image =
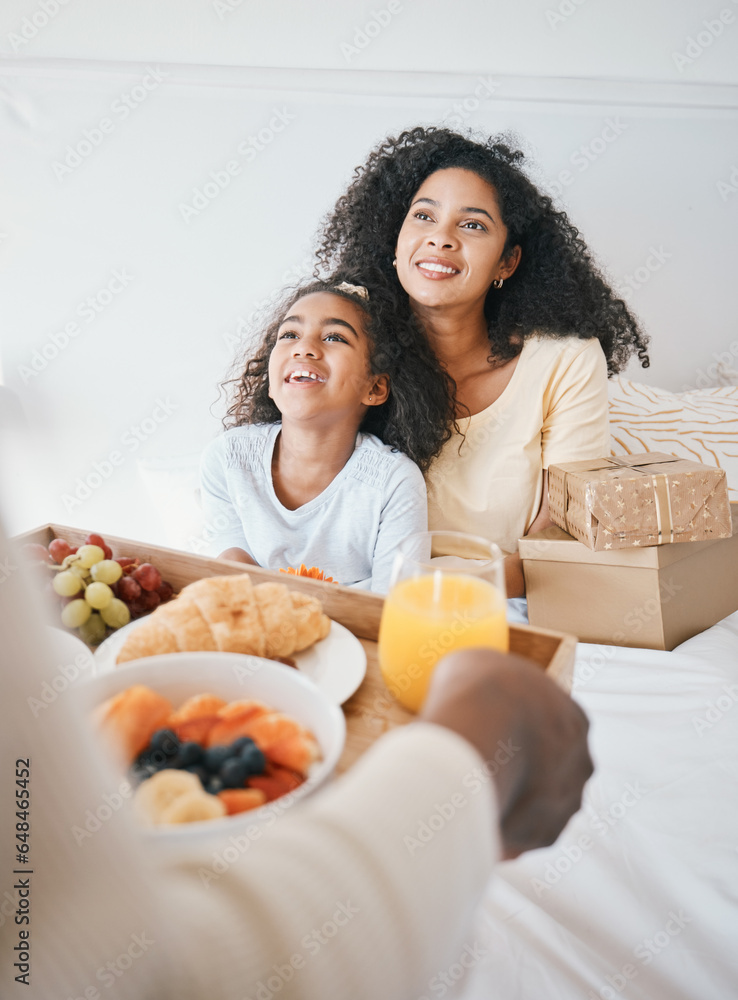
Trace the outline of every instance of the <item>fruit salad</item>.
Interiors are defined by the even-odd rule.
[[[193,696],[176,710],[168,699],[143,685],[136,685],[109,699],[95,711],[96,724],[115,750],[123,754],[135,792],[134,809],[143,824],[153,826],[186,823],[232,815],[255,809],[295,790],[304,782],[313,764],[321,757],[315,736],[292,718],[256,700],[241,700],[228,703],[209,692]]]

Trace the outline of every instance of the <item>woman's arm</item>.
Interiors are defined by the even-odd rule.
[[[526,536],[542,530],[551,525],[548,507],[548,465],[561,462],[600,457],[609,453],[608,390],[606,360],[599,342],[593,339],[584,343],[570,364],[550,383],[543,401],[546,413],[541,436],[542,460],[544,466],[540,504],[537,514],[526,532]],[[505,559],[505,573],[508,597],[525,597],[525,583],[520,556],[515,552]]]
[[[521,558],[517,552],[506,557],[505,562],[505,578],[508,598],[525,597],[525,583]],[[549,518],[548,495],[548,470],[543,470],[543,477],[541,499],[539,511],[527,532],[525,536],[541,531],[553,523]]]

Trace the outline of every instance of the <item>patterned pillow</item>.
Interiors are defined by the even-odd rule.
[[[610,397],[611,454],[654,452],[663,452],[725,469],[730,499],[738,502],[738,386],[726,386],[676,393],[619,377],[610,380]]]

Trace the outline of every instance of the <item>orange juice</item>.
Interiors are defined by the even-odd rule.
[[[435,664],[445,653],[471,647],[484,647],[507,651],[509,644],[509,633],[506,618],[506,603],[497,588],[485,580],[465,575],[439,572],[400,580],[392,589],[385,602],[379,631],[379,659],[382,675],[390,690],[406,708],[416,712],[422,707]]]

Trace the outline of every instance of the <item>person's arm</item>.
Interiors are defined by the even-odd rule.
[[[250,565],[258,565],[255,561],[246,551],[239,547],[231,547],[218,554],[216,558],[240,562]]]
[[[250,553],[240,514],[233,502],[228,485],[224,457],[225,439],[221,437],[212,441],[203,454],[200,469],[200,499],[209,551],[213,556],[251,564],[257,564]]]
[[[599,341],[595,338],[586,341],[568,365],[551,380],[543,400],[544,418],[541,435],[542,466],[545,471],[552,464],[603,457],[609,455],[610,445],[607,363]]]
[[[20,927],[14,923],[18,880],[31,877],[31,996],[169,1000],[239,1000],[268,993],[268,982],[283,1000],[311,997],[350,997],[354,1000],[402,1000],[422,994],[438,960],[450,966],[462,948],[472,914],[499,851],[493,790],[487,779],[473,795],[464,782],[482,762],[472,746],[456,734],[435,726],[415,724],[381,740],[346,777],[291,810],[277,800],[263,825],[227,821],[193,837],[183,830],[179,845],[160,843],[134,826],[130,806],[131,789],[122,772],[108,762],[92,735],[74,683],[47,706],[42,692],[57,691],[58,663],[32,618],[33,608],[17,573],[0,586],[0,618],[5,668],[0,674],[0,736],[2,751],[0,830],[6,863],[1,878],[0,995],[12,994]],[[30,876],[9,856],[16,843],[15,760],[30,760]],[[436,830],[438,805],[458,811],[457,819]],[[29,707],[31,697],[46,707],[34,714]],[[8,554],[0,538],[0,562]]]
[[[505,579],[508,598],[525,597],[525,582],[521,558],[518,553],[513,553],[505,557]],[[525,535],[541,531],[552,524],[549,516],[548,493],[548,471],[544,469],[540,505],[538,513]]]
[[[540,506],[534,519],[526,531],[527,535],[543,530],[552,524],[548,511],[548,465],[600,457],[608,455],[610,438],[607,371],[606,359],[598,340],[594,338],[583,342],[571,361],[553,376],[547,388],[542,402],[545,415],[541,433],[541,449],[543,472]],[[505,571],[508,597],[525,597],[525,584],[520,555],[514,552],[505,558]]]
[[[583,787],[594,770],[587,746],[588,720],[579,706],[543,673],[541,667],[522,657],[483,649],[471,649],[449,654],[437,664],[421,718],[457,732],[473,744],[484,759],[498,765],[494,770],[505,856],[511,859],[524,851],[553,844],[572,815],[580,809]],[[499,731],[508,733],[507,753],[500,757]]]
[[[424,479],[419,469],[409,459],[399,464],[393,476],[387,498],[383,505],[372,563],[371,590],[383,594],[387,593],[398,544],[409,535],[427,530],[427,495]]]

